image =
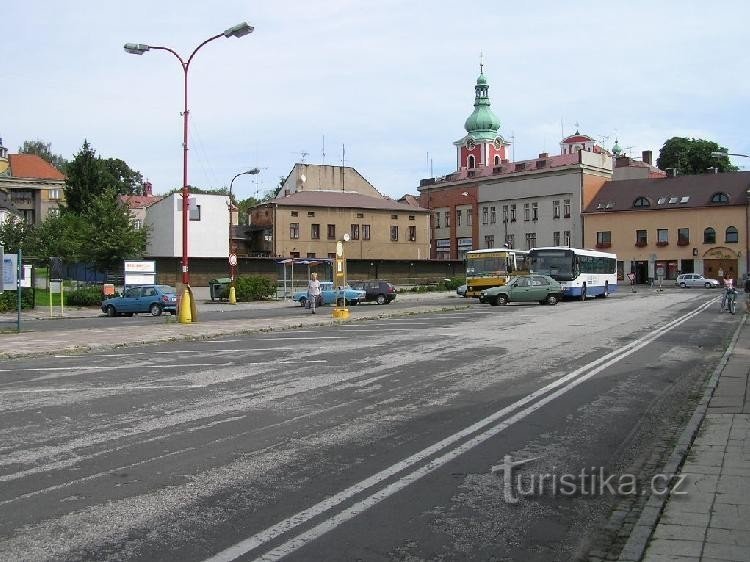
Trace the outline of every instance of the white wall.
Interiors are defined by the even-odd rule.
[[[200,207],[200,220],[190,220],[188,226],[188,257],[224,257],[228,255],[228,235],[229,221],[228,196],[197,194],[191,194],[190,198],[195,200],[195,204]],[[146,255],[156,257],[182,257],[182,197],[178,194],[173,194],[148,207],[145,222],[151,229]]]

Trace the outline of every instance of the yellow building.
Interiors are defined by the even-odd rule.
[[[719,174],[687,175],[668,178],[650,178],[606,182],[583,212],[584,247],[601,249],[617,254],[619,274],[633,273],[638,284],[654,279],[674,280],[679,273],[700,273],[710,278],[730,277],[736,280],[744,278],[750,268],[748,238],[750,219],[750,171]]]

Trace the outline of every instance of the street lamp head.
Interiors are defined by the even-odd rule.
[[[712,157],[723,157],[729,155],[725,152],[719,151],[715,151],[711,152],[711,154]]]
[[[251,175],[255,175],[260,173],[260,169],[256,167],[245,172],[243,173]]]
[[[150,46],[145,44],[127,43],[124,45],[124,49],[128,54],[142,55],[146,52],[150,50]]]
[[[253,32],[255,27],[249,25],[247,22],[243,22],[227,29],[223,32],[224,36],[228,38],[233,36],[238,38],[244,36]]]

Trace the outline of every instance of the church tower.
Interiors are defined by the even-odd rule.
[[[453,144],[457,147],[457,171],[467,169],[470,173],[478,168],[500,166],[507,158],[507,148],[510,144],[498,132],[501,124],[499,119],[490,108],[489,85],[483,73],[483,64],[480,64],[480,75],[476,80],[474,110],[466,120],[464,125],[467,135]]]

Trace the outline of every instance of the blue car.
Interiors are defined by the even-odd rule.
[[[164,311],[176,315],[177,297],[175,288],[167,285],[144,285],[126,287],[121,295],[103,300],[101,307],[103,312],[110,317],[121,315],[131,316],[135,313],[149,313],[153,316],[160,316]]]
[[[337,297],[340,291],[335,288],[333,282],[320,282],[323,304],[336,304]],[[346,305],[356,305],[365,300],[366,291],[362,290],[357,290],[347,286],[343,290]],[[306,306],[308,298],[307,290],[295,292],[293,296],[293,300],[299,302],[302,307]]]

